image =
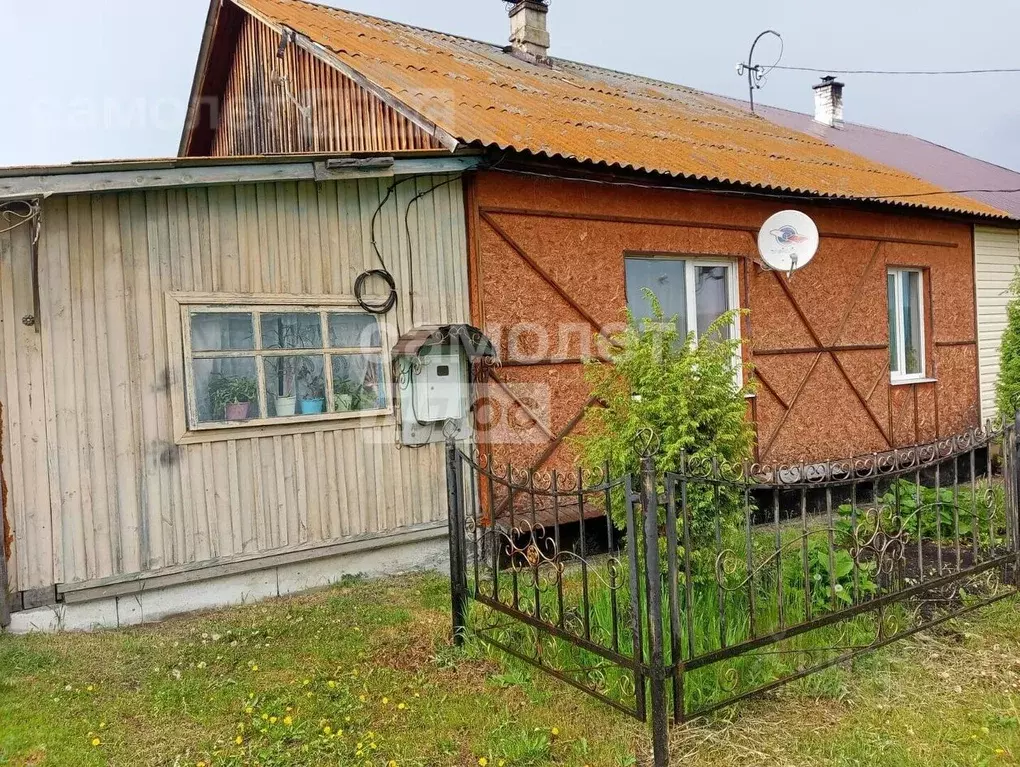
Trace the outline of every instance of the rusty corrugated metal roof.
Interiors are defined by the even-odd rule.
[[[235,0],[238,4],[275,25],[290,27],[332,53],[338,60],[461,142],[699,180],[740,184],[764,190],[812,194],[844,198],[876,198],[889,203],[984,216],[1008,216],[990,205],[945,190],[897,169],[876,163],[765,119],[725,101],[693,89],[558,59],[545,66],[526,62],[496,46],[298,0]]]

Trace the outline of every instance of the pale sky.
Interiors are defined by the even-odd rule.
[[[725,95],[746,98],[746,83],[734,70],[758,32],[769,27],[784,34],[786,65],[851,69],[958,69],[1020,67],[1016,41],[1020,23],[1020,3],[1015,0],[851,0],[730,0],[722,2],[679,0],[553,0],[550,15],[553,55],[662,79]],[[0,114],[0,166],[117,158],[174,156],[177,148],[209,0],[0,0],[2,107]],[[928,77],[845,76],[845,119],[916,135],[1020,171],[1020,74]],[[400,21],[499,43],[505,43],[510,28],[502,0],[334,0],[332,4]],[[761,102],[810,113],[814,74],[776,71],[757,97]],[[772,63],[776,49],[762,44],[760,63]]]

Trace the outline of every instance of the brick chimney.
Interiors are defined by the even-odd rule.
[[[547,58],[550,45],[550,38],[547,26],[548,0],[516,0],[509,12],[511,24],[510,51],[527,60],[540,61]]]
[[[824,76],[820,83],[813,86],[815,105],[815,120],[820,123],[832,127],[840,127],[843,123],[843,93],[844,83],[838,82],[834,76]]]

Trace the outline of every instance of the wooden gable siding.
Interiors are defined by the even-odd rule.
[[[208,434],[195,441],[176,440],[173,419],[182,371],[173,361],[181,319],[168,313],[166,293],[269,294],[283,300],[311,295],[352,300],[356,276],[379,263],[371,245],[371,221],[393,180],[371,179],[354,181],[267,183],[51,197],[44,202],[38,269],[40,314],[37,328],[22,323],[33,311],[31,230],[27,225],[0,235],[0,400],[3,417],[0,469],[9,492],[7,512],[15,536],[10,571],[12,589],[25,590],[310,547],[442,522],[446,507],[443,445],[417,450],[397,449],[393,416],[316,424],[285,424]],[[400,291],[397,309],[385,319],[410,328],[410,267],[418,277],[414,319],[421,323],[467,322],[467,263],[462,182],[454,180],[416,203],[406,228],[404,212],[415,196],[449,176],[426,176],[398,186],[374,225]]]
[[[220,110],[219,123],[207,153],[212,156],[235,156],[281,153],[323,152],[385,152],[407,150],[441,149],[442,145],[425,131],[337,70],[291,43],[280,57],[281,35],[255,18],[246,15],[242,22]],[[201,146],[190,149],[192,155],[203,153]]]

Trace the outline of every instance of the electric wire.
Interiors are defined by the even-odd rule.
[[[941,190],[933,190],[929,192],[866,196],[858,195],[828,195],[808,192],[799,195],[790,193],[774,192],[766,190],[754,191],[679,184],[658,184],[577,177],[568,180],[606,186],[619,186],[652,190],[671,190],[693,192],[710,192],[714,194],[743,197],[764,198],[797,201],[862,202],[892,200],[949,195],[961,195],[973,193],[1020,193],[1020,188]],[[544,178],[563,180],[564,176],[515,168],[511,169],[491,168],[500,172]]]
[[[1020,68],[996,68],[949,70],[889,70],[867,69],[832,69],[775,64],[768,69],[772,69],[834,75],[878,75],[901,76],[943,76],[1020,73]]]

